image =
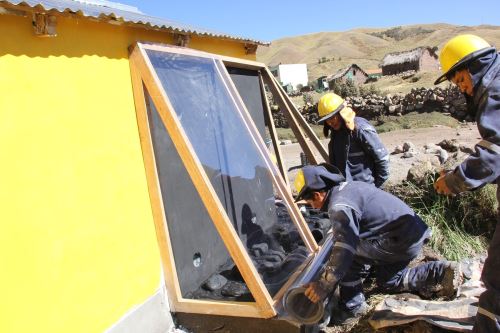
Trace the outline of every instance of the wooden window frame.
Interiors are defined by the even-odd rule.
[[[312,257],[318,246],[300,212],[294,202],[288,186],[289,183],[278,142],[269,106],[264,102],[264,111],[269,120],[269,126],[279,166],[274,165],[263,140],[226,69],[226,65],[259,71],[262,93],[266,82],[274,93],[278,93],[280,106],[286,108],[285,113],[294,127],[293,131],[300,136],[299,141],[303,147],[307,147],[306,154],[312,162],[317,163],[314,155],[300,128],[300,124],[306,123],[289,99],[283,98],[284,92],[266,67],[261,63],[222,56],[175,46],[138,42],[130,47],[130,67],[137,120],[151,204],[169,302],[173,312],[179,312],[262,318],[270,318],[276,316],[278,307],[284,294],[293,282],[297,274],[293,275],[272,298],[269,293],[234,228],[184,131],[155,71],[146,54],[146,49],[209,58],[213,59],[220,75],[261,156],[269,169],[274,171],[271,176],[274,187],[290,208],[290,216],[303,240]],[[147,90],[193,184],[228,251],[256,302],[243,302],[187,299],[182,296],[177,274],[161,193],[146,105],[145,90]],[[319,141],[308,125],[306,131],[314,144]],[[319,143],[318,151],[325,150]]]

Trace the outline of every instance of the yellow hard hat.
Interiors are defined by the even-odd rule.
[[[302,191],[305,185],[305,179],[304,174],[302,169],[300,169],[297,174],[294,183],[294,187],[298,195],[299,194],[302,192]]]
[[[273,162],[273,164],[277,165],[278,163],[276,155],[274,153],[270,153],[270,157],[272,162]]]
[[[333,116],[345,107],[344,99],[336,94],[332,93],[328,93],[322,96],[318,104],[318,111],[320,119],[319,118],[318,123],[321,123]]]
[[[440,54],[440,61],[443,74],[435,81],[436,85],[448,79],[449,75],[461,66],[465,65],[472,60],[490,50],[491,45],[483,39],[477,36],[469,34],[465,34],[463,35],[459,35],[449,40],[443,48]]]

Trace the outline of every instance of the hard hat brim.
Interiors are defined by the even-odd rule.
[[[321,124],[325,121],[332,117],[342,110],[345,106],[343,102],[340,106],[329,114],[321,118],[317,121],[317,124]]]
[[[465,67],[468,63],[489,52],[496,49],[493,47],[488,47],[476,51],[466,56],[458,62],[451,67],[447,72],[438,77],[434,83],[434,85],[436,85],[448,80],[449,75],[451,74],[458,69],[462,68],[460,67]]]

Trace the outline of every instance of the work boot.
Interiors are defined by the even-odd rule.
[[[440,284],[442,288],[437,294],[438,296],[443,297],[449,299],[455,299],[458,295],[458,289],[463,282],[464,279],[462,274],[461,267],[460,263],[455,261],[449,261],[444,269],[444,273],[443,278]]]
[[[333,310],[332,317],[330,321],[330,325],[347,325],[352,324],[368,313],[370,309],[369,305],[364,301],[359,307],[354,310],[339,309],[339,308]]]

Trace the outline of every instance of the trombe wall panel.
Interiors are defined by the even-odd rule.
[[[242,98],[246,107],[259,131],[259,133],[266,143],[267,139],[265,129],[266,124],[264,119],[264,111],[262,101],[262,97],[258,73],[254,70],[243,69],[231,67],[226,67],[237,89],[239,94]]]
[[[181,289],[183,296],[197,289],[199,285],[222,266],[227,263],[231,264],[232,260],[210,218],[175,148],[156,109],[149,98],[148,115],[162,197],[177,271]]]
[[[249,249],[256,243],[261,242],[262,238],[277,221],[272,182],[267,166],[259,154],[241,117],[224,84],[212,59],[147,50],[147,53],[178,118],[219,199],[244,245]],[[173,244],[175,261],[183,294],[197,289],[201,283],[213,273],[217,272],[230,258],[189,180],[169,139],[161,137],[167,135],[162,128],[163,134],[154,134],[155,155],[162,154],[160,158],[156,156],[160,177],[160,181],[170,235]],[[248,76],[239,81],[256,80],[257,76]],[[193,265],[198,255],[201,260],[200,266]],[[263,115],[259,127],[263,128]]]

